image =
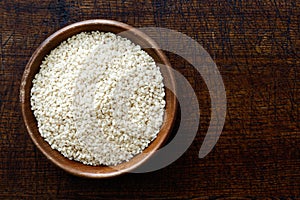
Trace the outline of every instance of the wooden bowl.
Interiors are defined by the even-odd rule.
[[[117,34],[123,32],[121,35],[142,46],[153,47],[151,48],[144,49],[147,53],[153,57],[156,63],[159,63],[170,67],[170,63],[164,53],[160,50],[158,46],[151,38],[140,31],[126,24],[120,22],[109,20],[95,19],[97,20],[88,20],[72,24],[59,30],[46,39],[36,50],[33,54],[25,68],[21,83],[20,92],[20,100],[24,122],[30,136],[34,143],[47,158],[57,166],[74,175],[91,178],[103,178],[116,176],[125,173],[129,172],[142,164],[160,148],[166,140],[172,128],[175,119],[177,102],[175,96],[170,89],[166,88],[166,106],[164,122],[160,131],[157,137],[142,153],[137,155],[127,162],[125,162],[113,167],[105,166],[91,166],[83,164],[79,162],[70,160],[57,151],[52,149],[50,146],[41,136],[38,129],[36,120],[30,105],[30,91],[32,87],[32,81],[36,73],[38,73],[41,63],[45,56],[49,54],[51,50],[58,46],[61,42],[74,35],[84,31],[92,31],[96,30],[104,32],[111,32]],[[164,78],[165,85],[171,86],[175,92],[175,83],[172,71],[166,68],[160,68]]]

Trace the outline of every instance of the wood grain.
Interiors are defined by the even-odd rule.
[[[46,1],[0,0],[0,168],[0,199],[76,199],[80,198],[117,199],[280,199],[300,199],[300,153],[299,149],[300,139],[300,52],[300,1],[278,0],[250,1],[234,0],[190,1],[186,0],[164,1],[96,1],[62,0]],[[209,124],[210,116],[210,105],[209,94],[203,80],[191,65],[178,56],[168,53],[171,64],[188,79],[197,94],[201,111],[200,125],[196,139],[186,153],[170,166],[158,171],[142,174],[129,174],[117,178],[104,180],[88,180],[71,176],[50,163],[34,146],[23,125],[19,101],[19,89],[21,77],[25,66],[33,52],[45,38],[63,26],[79,21],[94,18],[111,19],[127,23],[136,27],[158,26],[173,29],[184,33],[198,41],[210,54],[217,64],[222,76],[226,88],[228,107],[226,121],[221,137],[212,152],[203,159],[198,159],[198,153]]]

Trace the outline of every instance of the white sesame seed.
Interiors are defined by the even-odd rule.
[[[81,162],[88,165],[115,165],[129,160],[148,146],[157,135],[163,122],[164,108],[165,107],[163,78],[158,67],[150,56],[137,45],[133,44],[130,40],[111,33],[96,32],[83,32],[67,39],[49,53],[42,62],[39,73],[35,75],[31,92],[31,107],[37,120],[40,134],[51,146],[67,158]]]

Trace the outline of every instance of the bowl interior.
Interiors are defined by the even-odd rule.
[[[170,66],[168,59],[153,40],[143,33],[132,27],[126,24],[109,20],[90,20],[86,21],[80,22],[68,26],[59,30],[46,39],[36,50],[29,61],[25,69],[21,83],[20,94],[20,98],[24,122],[29,134],[36,145],[48,159],[61,168],[72,174],[79,176],[93,178],[102,178],[114,176],[127,172],[137,167],[143,163],[163,144],[171,130],[174,122],[176,111],[176,98],[172,91],[175,91],[175,83],[173,73],[167,68],[161,68],[165,85],[173,88],[165,88],[166,96],[166,106],[164,122],[160,131],[156,139],[140,154],[136,156],[129,161],[125,162],[113,167],[105,166],[93,166],[85,165],[79,162],[69,160],[57,151],[52,149],[48,143],[41,137],[37,127],[37,122],[30,107],[30,91],[32,87],[32,81],[36,73],[38,73],[41,63],[45,56],[49,54],[51,50],[58,46],[61,42],[74,35],[84,31],[97,31],[110,32],[121,35],[142,46],[153,47],[151,48],[144,49],[148,54],[152,56],[156,63]]]

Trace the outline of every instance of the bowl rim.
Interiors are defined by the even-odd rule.
[[[147,35],[141,31],[127,24],[118,21],[105,19],[92,19],[78,22],[68,25],[60,29],[53,33],[42,42],[37,48],[32,55],[25,67],[22,78],[20,86],[20,97],[21,110],[24,124],[30,137],[33,142],[38,148],[46,157],[50,161],[60,168],[71,174],[81,177],[90,178],[105,178],[117,176],[131,171],[146,162],[163,144],[167,139],[173,127],[175,122],[175,118],[177,111],[176,86],[174,74],[171,70],[171,65],[167,57],[159,47],[155,41]],[[55,156],[52,155],[47,151],[44,148],[40,143],[37,137],[43,138],[41,135],[37,136],[33,133],[31,124],[28,117],[28,108],[25,107],[28,103],[30,107],[30,91],[31,87],[26,90],[26,87],[33,81],[28,77],[31,72],[31,67],[36,60],[48,47],[47,45],[51,44],[57,37],[62,36],[67,32],[76,30],[81,27],[85,26],[89,26],[94,25],[98,27],[103,26],[112,26],[123,29],[131,32],[137,37],[149,43],[156,54],[162,61],[164,65],[168,66],[167,69],[172,89],[171,100],[170,105],[172,109],[170,111],[170,118],[167,123],[166,132],[162,138],[160,143],[151,151],[147,157],[137,162],[130,166],[120,170],[114,171],[107,173],[97,173],[87,172],[83,171],[78,168],[74,168],[67,165],[58,160]],[[34,112],[30,109],[32,114]],[[66,39],[59,42],[60,43]],[[78,34],[76,33],[71,35]],[[57,46],[56,44],[54,48]],[[83,163],[80,164],[84,165]]]

